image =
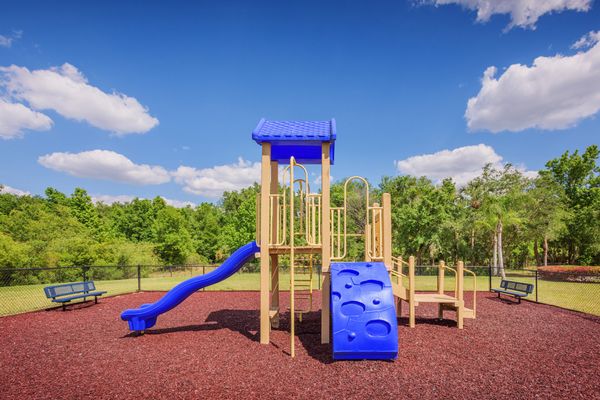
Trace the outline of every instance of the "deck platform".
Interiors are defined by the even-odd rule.
[[[322,250],[322,245],[309,245],[307,246],[294,246],[294,250],[295,254],[320,254]],[[276,255],[289,254],[290,252],[290,246],[269,246],[269,254],[278,254]]]
[[[455,304],[459,301],[457,298],[445,294],[433,293],[415,293],[414,297],[415,301],[415,306],[419,305],[419,303],[444,303]]]

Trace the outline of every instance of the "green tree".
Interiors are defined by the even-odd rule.
[[[188,256],[192,253],[193,249],[192,238],[185,226],[186,223],[184,218],[178,210],[172,207],[167,207],[158,211],[153,227],[153,232],[156,242],[155,251],[162,261],[169,264],[181,264],[185,263]]]
[[[558,158],[549,161],[546,165],[546,171],[563,189],[566,195],[566,202],[571,215],[566,220],[567,230],[562,238],[567,247],[567,253],[566,262],[571,263],[577,262],[586,264],[594,262],[600,262],[600,214],[600,167],[597,163],[600,153],[598,146],[592,145],[587,148],[582,155],[577,150],[571,154],[567,151]]]
[[[529,182],[527,178],[510,164],[506,164],[502,170],[495,169],[490,165],[485,166],[481,175],[470,182],[464,192],[471,197],[472,203],[477,204],[477,217],[475,224],[484,229],[492,232],[492,264],[494,273],[505,277],[504,246],[504,232],[507,226],[518,226],[523,222],[522,217],[525,189]]]
[[[557,239],[564,230],[566,226],[565,222],[569,216],[565,203],[566,199],[563,189],[549,174],[543,172],[534,181],[532,186],[528,192],[527,213],[527,225],[534,242],[534,251],[537,265],[541,265],[548,266],[548,261],[549,241]],[[541,259],[538,255],[538,241],[542,241],[543,255]]]

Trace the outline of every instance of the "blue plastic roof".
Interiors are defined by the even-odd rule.
[[[252,133],[252,137],[258,144],[267,143],[271,143],[272,161],[277,161],[284,164],[289,163],[290,156],[294,156],[297,162],[305,164],[320,164],[321,160],[321,146],[322,142],[331,142],[330,156],[332,165],[334,160],[334,151],[336,136],[336,127],[335,118],[328,121],[270,121],[263,118],[259,122],[257,126]]]

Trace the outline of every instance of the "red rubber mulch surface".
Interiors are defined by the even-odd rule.
[[[319,311],[304,316],[304,322],[297,324],[296,359],[289,358],[288,314],[282,315],[281,330],[272,332],[272,345],[259,345],[258,340],[258,292],[198,292],[169,313],[159,317],[156,327],[140,337],[130,337],[126,323],[119,319],[121,310],[157,300],[163,293],[142,293],[102,299],[98,305],[86,304],[69,311],[52,310],[0,318],[0,399],[15,399],[228,398],[395,398],[461,398],[600,398],[600,318],[527,302],[517,305],[501,302],[488,292],[478,294],[478,320],[465,320],[465,330],[455,329],[453,320],[435,321],[435,306],[425,304],[418,307],[417,328],[408,329],[406,317],[400,320],[399,333],[400,353],[397,361],[332,361],[329,346],[320,344]]]

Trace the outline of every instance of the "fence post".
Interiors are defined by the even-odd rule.
[[[141,267],[138,263],[137,268],[137,274],[138,288],[138,292],[142,291],[141,290]]]
[[[492,287],[492,268],[491,264],[489,265],[488,266],[488,274],[489,280],[488,278],[489,284],[489,286],[488,291],[491,291]]]
[[[83,282],[86,282],[87,280],[87,271],[88,267],[86,266],[85,266],[80,267],[82,268],[82,272]]]
[[[538,271],[536,268],[535,273],[535,298],[536,304],[538,301],[538,293],[539,289],[538,282]]]

